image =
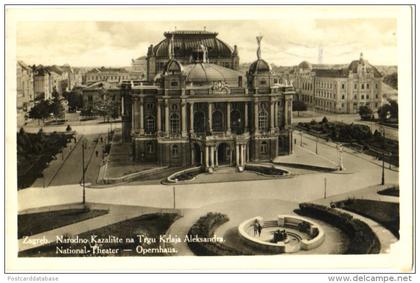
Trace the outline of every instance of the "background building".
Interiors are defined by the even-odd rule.
[[[32,68],[24,63],[23,61],[17,61],[17,83],[16,87],[17,93],[17,110],[27,112],[33,106],[35,97],[34,94],[34,78]]]
[[[299,64],[294,71],[294,85],[298,99],[303,101],[311,108],[316,110],[337,113],[357,113],[360,106],[368,106],[375,112],[381,105],[383,100],[382,85],[382,76],[376,68],[363,59],[362,53],[359,60],[352,61],[347,67],[341,68],[313,68],[311,64],[305,61]]]

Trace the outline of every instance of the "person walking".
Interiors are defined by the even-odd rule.
[[[260,237],[261,236],[262,226],[259,222],[258,224],[258,236]]]

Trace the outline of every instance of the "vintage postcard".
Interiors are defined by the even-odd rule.
[[[6,128],[6,270],[10,272],[132,272],[171,270],[258,270],[372,269],[393,272],[410,272],[414,264],[413,99],[413,6],[374,6],[343,6],[5,6],[6,89],[5,96]]]

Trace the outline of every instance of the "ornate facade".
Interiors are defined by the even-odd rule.
[[[300,100],[304,101],[309,107],[317,110],[335,113],[357,113],[360,106],[368,106],[375,112],[381,106],[383,98],[382,91],[382,76],[376,68],[363,59],[362,53],[359,60],[352,61],[346,68],[336,69],[322,69],[312,68],[311,64],[305,61],[299,64],[295,71],[294,87]]]
[[[294,92],[293,87],[273,83],[281,80],[272,73],[269,63],[261,58],[260,44],[257,51],[258,58],[250,67],[246,75],[235,70],[211,63],[208,47],[202,45],[192,51],[191,57],[192,63],[183,64],[176,56],[174,35],[167,44],[169,59],[161,71],[152,82],[123,85],[123,130],[125,137],[131,137],[134,159],[143,162],[155,162],[164,166],[190,166],[201,165],[209,172],[222,165],[236,166],[241,170],[249,162],[269,161],[279,155],[290,154],[292,150],[291,109]]]

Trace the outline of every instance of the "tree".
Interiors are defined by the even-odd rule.
[[[64,96],[67,100],[68,101],[69,111],[76,111],[77,109],[81,109],[83,106],[83,101],[82,96],[80,93],[73,91],[71,92],[66,92],[64,95]]]
[[[373,118],[373,113],[372,109],[368,106],[360,106],[359,109],[359,114],[362,120],[372,120]]]
[[[390,104],[390,118],[396,119],[398,122],[398,102],[394,100],[388,100]]]
[[[321,122],[323,124],[328,123],[328,118],[327,120],[326,116],[324,116]]]
[[[94,113],[95,113],[104,118],[104,122],[107,121],[109,122],[109,118],[111,117],[114,118],[118,117],[118,106],[110,100],[109,100],[106,99],[101,101],[94,106]]]
[[[396,72],[390,74],[385,76],[383,80],[386,84],[394,88],[394,89],[398,89],[398,73]]]
[[[297,111],[298,112],[298,116],[299,118],[300,111],[307,111],[307,106],[304,101],[298,100],[293,100],[293,105],[292,107],[293,111]]]
[[[51,104],[50,105],[50,113],[52,113],[53,114],[56,121],[57,121],[57,118],[63,118],[64,116],[64,108],[59,98],[55,96]]]
[[[44,122],[45,119],[49,117],[50,113],[50,106],[47,100],[42,100],[33,107],[32,108],[29,112],[29,117],[33,119],[38,119],[38,125],[41,119]]]
[[[379,120],[383,122],[384,122],[390,118],[391,116],[391,105],[389,104],[385,104],[378,108],[378,112]]]

